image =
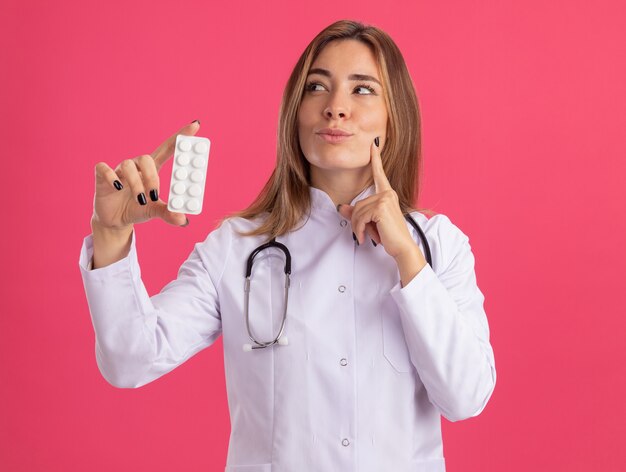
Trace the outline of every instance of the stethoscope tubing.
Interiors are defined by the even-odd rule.
[[[247,259],[244,288],[244,314],[248,336],[253,344],[245,344],[243,347],[245,352],[254,349],[260,349],[271,346],[275,344],[288,345],[287,339],[283,334],[287,318],[288,295],[290,283],[291,267],[291,256],[290,252],[286,246],[272,238],[272,239],[256,248]],[[284,269],[285,277],[285,287],[284,308],[281,325],[278,335],[271,341],[264,342],[258,341],[252,331],[249,321],[249,299],[251,280],[251,276],[254,259],[260,252],[271,247],[275,247],[281,250],[285,255],[285,265]],[[424,233],[409,213],[404,215],[406,220],[410,223],[417,232],[423,243],[425,255],[428,264],[432,267],[432,258],[429,244]]]
[[[432,258],[429,244],[425,235],[423,231],[415,221],[409,213],[405,214],[405,218],[413,227],[417,232],[419,236],[423,243],[426,261],[432,268]]]

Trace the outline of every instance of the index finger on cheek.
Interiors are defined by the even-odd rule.
[[[371,159],[372,171],[375,187],[376,194],[378,193],[391,188],[391,186],[387,178],[382,164],[382,160],[379,149],[373,142],[371,145]]]

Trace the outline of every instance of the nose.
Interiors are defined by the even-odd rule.
[[[324,116],[329,119],[346,118],[350,117],[350,110],[347,104],[340,95],[340,94],[336,92],[331,94],[330,94],[328,103],[326,107],[323,112]]]
[[[339,118],[346,118],[347,114],[343,109],[339,108],[337,108],[327,107],[325,111],[324,112],[325,117],[330,118],[328,119]]]

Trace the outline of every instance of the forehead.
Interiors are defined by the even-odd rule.
[[[377,61],[370,47],[366,44],[360,41],[351,39],[345,40],[336,40],[332,41],[325,46],[312,64],[311,68],[322,68],[338,74],[344,73],[356,73],[367,74],[378,78],[378,66]]]

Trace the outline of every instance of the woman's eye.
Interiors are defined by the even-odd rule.
[[[354,91],[359,95],[377,95],[375,90],[372,86],[362,84],[355,87]],[[305,85],[305,90],[310,92],[314,92],[326,90],[325,86],[322,83],[312,82]]]
[[[310,83],[306,85],[305,89],[308,91],[318,91],[323,89],[323,86],[319,83]]]
[[[375,91],[373,87],[366,85],[360,85],[355,88],[355,92],[357,90],[364,90],[364,92],[359,92],[359,94],[364,95],[371,94],[375,94]]]

